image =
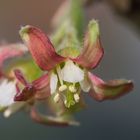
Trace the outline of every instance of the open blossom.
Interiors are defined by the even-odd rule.
[[[56,47],[58,46],[54,47],[49,38],[39,29],[35,27],[28,25],[24,27],[20,30],[20,34],[25,44],[28,48],[34,60],[38,65],[44,72],[44,75],[38,79],[30,83],[26,81],[19,71],[16,72],[16,78],[26,87],[22,90],[15,96],[15,101],[27,101],[33,98],[37,100],[46,98],[52,96],[55,103],[62,102],[66,108],[70,108],[70,107],[75,105],[80,102],[81,96],[81,91],[88,92],[90,96],[94,98],[95,100],[100,101],[107,99],[114,99],[132,90],[133,86],[132,81],[122,79],[105,82],[95,75],[90,72],[90,70],[94,69],[99,63],[103,56],[103,49],[100,40],[99,30],[98,23],[93,19],[89,24],[87,32],[84,39],[84,44],[82,50],[75,52],[73,48],[69,47],[70,48],[62,48],[58,53]],[[71,54],[74,53],[74,55]]]
[[[42,123],[48,125],[59,125],[63,126],[72,125],[78,125],[78,122],[75,121],[71,118],[66,119],[66,116],[61,115],[57,114],[57,110],[53,113],[57,115],[49,116],[45,115],[45,116],[39,113],[36,108],[36,101],[32,98],[27,101],[19,101],[21,102],[14,101],[14,99],[16,95],[21,93],[22,92],[26,92],[26,95],[24,95],[24,99],[31,97],[34,92],[36,92],[32,87],[32,86],[29,81],[33,81],[34,85],[34,87],[40,87],[42,91],[43,91],[41,87],[46,85],[46,77],[44,76],[36,80],[34,80],[42,74],[41,70],[33,63],[33,61],[29,55],[27,49],[24,45],[19,43],[14,43],[16,44],[6,44],[0,45],[0,110],[5,115],[3,116],[8,117],[20,110],[22,110],[25,108],[30,111],[30,114],[31,118],[37,122]],[[38,99],[40,95],[36,94],[36,95]],[[40,92],[39,88],[37,88],[39,90],[39,94]],[[43,98],[42,94],[41,97]]]
[[[79,108],[83,107],[83,100],[82,96],[81,91],[87,92],[89,96],[98,101],[109,99],[113,99],[117,98],[126,93],[132,90],[133,86],[132,81],[123,79],[113,80],[105,82],[95,75],[89,71],[93,69],[98,66],[99,63],[103,56],[103,49],[101,45],[99,31],[98,23],[93,19],[89,24],[84,40],[83,47],[80,47],[75,38],[76,34],[72,28],[68,28],[75,34],[73,35],[68,33],[65,35],[63,34],[64,39],[58,36],[57,41],[53,45],[48,37],[39,29],[35,27],[27,25],[20,30],[20,34],[25,44],[9,44],[0,46],[0,111],[3,111],[5,117],[9,117],[12,114],[23,108],[29,108],[31,118],[37,122],[44,124],[51,125],[59,125],[63,126],[72,125],[79,125],[70,115],[71,111],[76,110]],[[41,114],[37,111],[37,106],[38,102],[42,103],[42,101],[46,101],[55,114],[55,116],[48,116]],[[33,58],[35,62],[40,68],[40,69],[34,64],[32,59]],[[30,51],[32,58],[29,56]],[[59,44],[59,47],[54,45]]]

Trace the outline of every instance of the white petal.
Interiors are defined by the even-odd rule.
[[[69,82],[74,83],[82,81],[84,78],[84,71],[73,63],[72,61],[67,61],[65,64],[64,68],[61,70],[62,78],[63,80]]]
[[[52,73],[51,75],[50,82],[50,86],[51,94],[55,93],[57,87],[58,79],[56,74]]]
[[[90,83],[86,77],[84,80],[80,82],[81,89],[85,92],[89,92],[90,88],[91,88]]]
[[[6,80],[5,78],[2,82],[1,80],[0,87],[0,107],[5,107],[11,105],[13,102],[14,104],[14,97],[16,94],[16,89],[15,82],[8,82],[7,78]]]

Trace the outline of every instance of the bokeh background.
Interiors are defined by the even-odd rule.
[[[118,78],[123,78],[132,79],[135,83],[135,89],[129,94],[117,100],[111,101],[107,101],[99,103],[86,96],[87,109],[83,111],[76,114],[76,119],[80,121],[81,125],[78,127],[71,127],[61,128],[45,126],[40,125],[35,123],[29,118],[28,114],[22,112],[15,115],[8,119],[3,118],[2,113],[0,116],[0,140],[48,140],[86,140],[139,140],[140,138],[140,23],[140,15],[138,5],[133,7],[132,9],[124,9],[116,7],[109,1],[97,0],[85,9],[86,21],[93,18],[98,19],[100,25],[101,37],[102,42],[105,50],[104,58],[97,69],[93,71],[102,78],[106,80]],[[51,19],[58,7],[64,0],[13,0],[12,1],[6,0],[0,0],[0,40],[3,41],[14,42],[21,41],[19,37],[18,32],[19,28],[23,25],[30,24],[39,27],[47,33],[51,33],[51,25],[50,23]]]

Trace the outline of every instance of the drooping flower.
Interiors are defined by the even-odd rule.
[[[17,43],[15,44],[9,44],[1,45],[0,48],[0,74],[1,72],[0,79],[0,111],[3,112],[3,113],[5,117],[9,117],[10,116],[18,111],[23,110],[25,109],[30,111],[30,115],[32,119],[38,122],[48,125],[66,126],[69,125],[78,125],[78,122],[74,121],[74,119],[70,118],[71,117],[67,118],[66,115],[57,115],[57,111],[53,112],[56,114],[49,116],[45,115],[45,116],[41,115],[37,110],[36,108],[37,100],[34,100],[34,98],[28,98],[33,96],[31,95],[35,92],[36,94],[36,99],[40,99],[39,100],[43,98],[43,97],[42,93],[40,97],[40,92],[44,93],[43,90],[47,91],[47,84],[46,77],[44,76],[40,77],[41,73],[43,72],[36,66],[31,58],[28,53],[27,48],[22,44]],[[21,93],[22,92],[26,92],[26,94],[21,97],[25,100],[30,99],[27,101],[23,101],[17,102],[19,101],[14,101],[15,95],[17,95]],[[33,81],[33,84],[36,89],[36,90],[31,86],[33,85],[29,83]],[[36,80],[34,79],[38,78],[39,76],[40,78]],[[39,103],[42,104],[42,102]],[[37,90],[38,92],[35,91]],[[45,97],[46,99],[46,94]]]
[[[26,87],[15,96],[15,101],[26,101],[32,98],[37,99],[44,99],[48,97],[52,96],[55,103],[62,102],[66,108],[70,108],[70,107],[75,105],[80,102],[81,96],[81,90],[85,92],[89,92],[90,96],[99,101],[107,99],[114,99],[130,91],[133,87],[132,81],[128,80],[118,79],[120,80],[114,80],[107,82],[102,81],[101,79],[91,73],[90,70],[96,68],[103,56],[103,49],[101,45],[99,31],[99,27],[97,21],[93,20],[89,23],[87,34],[85,36],[83,48],[78,50],[76,44],[73,44],[74,48],[72,47],[64,47],[60,48],[59,53],[56,48],[56,46],[54,47],[49,38],[39,29],[35,27],[28,25],[24,27],[20,30],[20,34],[22,38],[29,50],[34,60],[38,65],[45,73],[42,77],[30,83],[25,82],[18,73],[16,74],[19,81]]]
[[[14,99],[15,95],[19,92],[19,88],[22,89],[22,83],[21,85],[17,78],[16,75],[16,71],[22,71],[22,73],[26,76],[29,81],[31,81],[35,79],[40,76],[41,72],[41,70],[37,67],[35,66],[33,61],[31,57],[29,56],[27,47],[24,46],[26,45],[19,43],[14,43],[12,44],[6,44],[0,45],[0,111],[5,111],[4,116],[7,117],[18,110],[24,106],[25,106],[26,103],[20,102],[15,102]],[[31,71],[33,72],[29,74],[29,70],[30,68],[34,68],[34,71]],[[16,70],[17,69],[19,70]]]

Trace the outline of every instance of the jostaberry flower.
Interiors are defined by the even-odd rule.
[[[14,44],[5,44],[0,46],[0,98],[0,111],[3,112],[4,117],[10,117],[10,116],[18,111],[23,110],[29,110],[31,118],[37,122],[42,123],[48,125],[66,126],[69,125],[78,125],[78,122],[74,121],[73,119],[69,117],[68,119],[62,115],[55,115],[51,116],[43,115],[38,112],[36,108],[36,102],[37,101],[32,98],[30,100],[26,101],[22,101],[18,102],[19,101],[14,101],[14,97],[22,92],[26,92],[26,95],[25,95],[21,97],[25,100],[32,96],[32,95],[35,91],[36,95],[36,98],[39,99],[44,98],[42,94],[40,98],[40,94],[41,90],[43,94],[43,91],[43,87],[47,87],[46,84],[46,77],[42,77],[36,80],[34,80],[42,74],[41,70],[34,64],[32,59],[31,58],[28,54],[27,48],[22,44],[16,43]],[[34,87],[39,91],[39,95],[37,93],[32,86],[28,81],[33,81]],[[44,88],[45,92],[47,88]],[[26,88],[23,87],[26,86]],[[42,82],[39,81],[41,80]]]
[[[22,38],[29,50],[33,58],[40,68],[46,73],[40,78],[36,80],[31,83],[23,82],[19,75],[17,74],[18,79],[25,87],[20,93],[15,96],[15,101],[24,101],[32,99],[30,98],[39,99],[44,99],[48,97],[52,96],[55,103],[62,102],[64,103],[65,107],[69,108],[75,105],[80,102],[81,94],[81,89],[85,92],[89,92],[89,95],[95,99],[101,101],[107,99],[113,99],[119,97],[125,93],[129,92],[133,87],[133,81],[120,79],[121,80],[114,80],[107,82],[102,81],[101,79],[91,73],[90,70],[95,68],[99,63],[103,56],[103,49],[101,45],[99,31],[99,27],[97,21],[93,20],[89,24],[87,32],[85,36],[83,49],[76,52],[70,48],[63,48],[58,53],[48,37],[39,29],[35,27],[28,25],[24,27],[20,30],[20,34]],[[72,52],[75,52],[73,57]]]

